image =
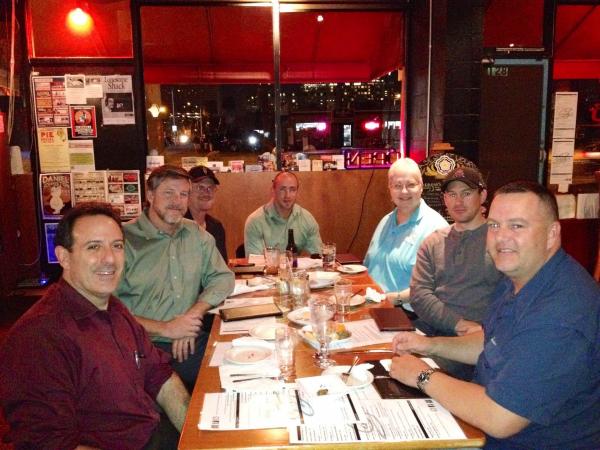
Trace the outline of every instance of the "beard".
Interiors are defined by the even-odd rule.
[[[183,219],[185,212],[181,208],[168,206],[163,209],[154,209],[158,217],[167,224],[174,225],[178,224]]]

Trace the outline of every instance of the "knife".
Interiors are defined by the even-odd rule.
[[[275,380],[279,380],[279,377],[277,376],[260,376],[256,377],[248,378],[232,380],[232,384],[233,383],[248,381],[262,379],[268,379]]]
[[[259,376],[263,376],[263,374],[259,373],[233,373],[228,375],[231,377],[235,377],[242,376],[248,377]]]
[[[334,355],[337,354],[358,354],[379,353],[394,353],[394,351],[390,349],[369,349],[367,350],[346,350],[330,351],[330,354]]]

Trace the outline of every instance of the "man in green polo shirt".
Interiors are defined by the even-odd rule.
[[[183,218],[187,210],[190,191],[190,176],[184,169],[173,166],[161,166],[153,171],[148,179],[146,196],[149,205],[139,217],[124,225],[126,258],[124,274],[115,294],[130,310],[150,335],[155,345],[173,355],[172,365],[189,389],[193,388],[209,334],[203,328],[204,315],[207,311],[220,303],[233,291],[234,277],[216,247],[214,238],[193,221]]]
[[[271,192],[271,201],[259,208],[249,215],[245,223],[244,238],[245,253],[247,258],[250,254],[263,254],[264,246],[273,246],[285,251],[288,241],[288,230],[294,229],[294,239],[300,253],[309,254],[319,254],[321,250],[321,239],[317,222],[310,212],[295,203],[299,185],[297,177],[291,172],[280,172],[273,180]]]

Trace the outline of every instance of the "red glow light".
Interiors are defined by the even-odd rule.
[[[93,27],[93,20],[89,14],[80,8],[75,8],[68,13],[66,21],[68,27],[74,34],[83,35],[89,35]]]
[[[372,131],[380,129],[381,125],[381,124],[379,121],[371,120],[363,123],[363,128],[368,131]]]

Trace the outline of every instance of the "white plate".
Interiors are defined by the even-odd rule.
[[[357,294],[350,298],[350,306],[358,306],[363,304],[364,302],[365,304],[365,296]]]
[[[338,268],[339,271],[344,273],[351,274],[356,274],[361,273],[367,270],[367,267],[366,267],[362,265],[354,264],[350,264],[348,265],[340,265]]]
[[[278,323],[274,324],[266,324],[258,325],[250,329],[249,332],[250,336],[260,339],[265,340],[274,340],[276,331],[279,328],[286,328],[286,325],[282,323]]]
[[[309,281],[309,285],[311,289],[320,289],[330,287],[334,285],[334,280],[322,279],[314,279]]]
[[[237,364],[254,364],[264,360],[270,357],[272,353],[271,350],[265,348],[252,346],[241,346],[239,347],[233,347],[227,350],[224,355],[226,361]]]
[[[349,388],[353,388],[358,389],[369,385],[373,382],[374,378],[373,374],[368,370],[361,369],[355,368],[351,372],[346,384]],[[333,374],[341,376],[342,373],[347,371],[350,367],[349,365],[343,365],[339,366],[333,366],[326,369],[322,372],[323,375],[328,374]]]
[[[299,325],[305,326],[310,324],[310,311],[309,307],[303,307],[292,311],[288,313],[287,318],[290,321]]]

